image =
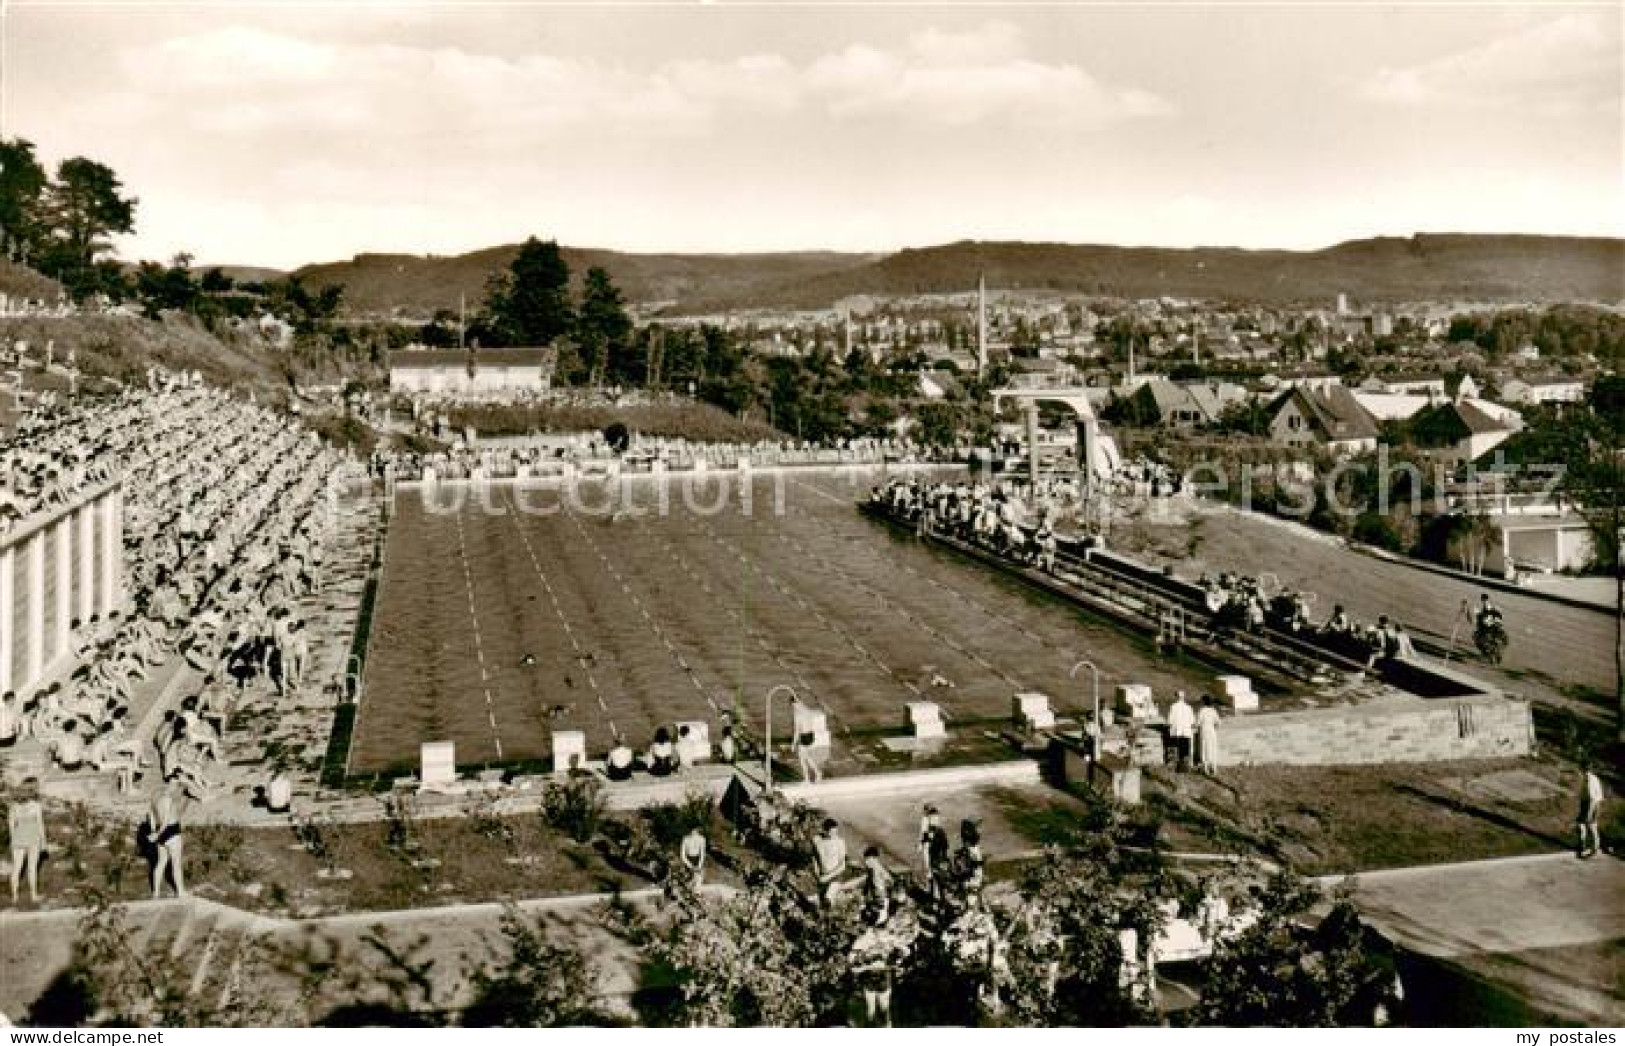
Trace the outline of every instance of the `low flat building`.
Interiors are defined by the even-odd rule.
[[[504,349],[447,350],[411,349],[393,352],[388,356],[391,391],[413,394],[500,399],[519,395],[545,392],[550,389],[557,354],[553,348],[511,348]]]
[[[1593,537],[1590,526],[1580,516],[1564,514],[1533,515],[1527,514],[1496,514],[1489,517],[1496,535],[1489,543],[1483,566],[1487,573],[1509,578],[1518,573],[1582,570],[1589,565],[1594,553]]]
[[[1585,385],[1582,379],[1574,378],[1519,379],[1515,378],[1502,383],[1499,391],[1501,399],[1508,403],[1527,405],[1546,403],[1581,402],[1585,397]]]
[[[1410,373],[1385,376],[1379,376],[1374,380],[1381,383],[1382,390],[1389,393],[1428,396],[1443,398],[1447,393],[1447,380],[1443,375]]]

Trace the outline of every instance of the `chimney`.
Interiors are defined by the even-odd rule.
[[[979,271],[978,282],[978,318],[977,359],[978,373],[985,372],[987,365],[987,325],[985,273]]]

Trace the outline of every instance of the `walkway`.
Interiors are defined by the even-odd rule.
[[[1450,963],[1513,992],[1534,1009],[1574,1023],[1609,1026],[1625,1025],[1625,1000],[1619,991],[1625,982],[1625,862],[1606,856],[1583,861],[1570,854],[1552,854],[1368,872],[1355,879],[1356,901],[1367,919],[1401,946]]]

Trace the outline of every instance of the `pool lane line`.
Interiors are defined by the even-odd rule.
[[[483,650],[482,638],[475,604],[474,587],[471,572],[469,568],[462,511],[455,513],[457,532],[459,561],[463,572],[471,622],[473,630],[475,652],[481,678],[481,684],[486,704],[487,714],[494,742],[497,760],[504,758],[500,734],[494,711],[494,705]]]
[[[952,637],[919,617],[872,585],[839,566],[831,560],[813,551],[797,539],[787,535],[780,531],[775,536],[791,545],[806,558],[822,564],[825,569],[845,579],[848,585],[868,592],[880,604],[962,657],[998,677],[1008,684],[1016,687],[1017,693],[1027,689],[1027,685],[1001,667],[991,662],[978,652],[969,649]]]
[[[717,713],[721,710],[689,663],[676,648],[667,631],[653,616],[644,602],[596,541],[579,518],[566,507],[564,513],[592,552],[598,557],[600,564],[636,608],[645,625],[661,643],[668,655],[685,675],[712,711]]]
[[[801,691],[810,697],[816,706],[825,707],[814,685],[806,679],[802,672],[785,660],[783,653],[767,641],[761,630],[751,628],[741,612],[731,606],[728,599],[714,589],[706,578],[698,572],[690,562],[677,551],[675,545],[657,532],[646,529],[640,522],[640,531],[646,536],[654,538],[664,549],[671,560],[719,607],[732,619],[743,634],[751,637],[766,655],[796,682]],[[842,726],[843,731],[849,732],[849,728]]]
[[[512,520],[524,546],[533,568],[547,595],[553,610],[573,651],[579,668],[586,678],[590,689],[614,737],[619,739],[622,735],[610,715],[597,680],[590,666],[590,660],[585,653],[546,573],[542,568],[530,538],[520,521],[520,512],[516,502],[510,511],[504,511]],[[513,495],[504,488],[503,496],[505,501]]]
[[[1057,646],[1053,641],[1038,634],[1022,623],[986,605],[956,588],[932,577],[899,560],[888,562],[887,566],[899,569],[935,588],[952,595],[978,612],[1001,623],[1032,641],[1048,648],[1059,650],[1070,662],[1080,655],[1074,648],[1067,646]],[[816,524],[823,525],[826,521],[798,506],[790,506],[793,510]]]
[[[916,684],[898,675],[896,671],[861,643],[851,631],[838,624],[775,576],[761,568],[739,547],[721,538],[709,524],[702,519],[701,526],[712,541],[732,555],[781,594],[792,601],[821,625],[841,638],[863,658],[872,664],[883,674],[917,698],[924,698],[924,693]]]

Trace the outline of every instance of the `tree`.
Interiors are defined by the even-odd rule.
[[[625,356],[632,324],[624,309],[624,299],[605,269],[593,266],[586,272],[581,301],[576,318],[577,339],[587,365],[590,384],[601,385],[613,364],[617,377],[624,376],[628,368]]]
[[[45,170],[35,157],[33,144],[23,139],[0,140],[0,256],[26,262],[44,235],[43,216],[47,178]]]
[[[94,290],[90,277],[98,255],[112,248],[106,237],[133,231],[136,200],[121,195],[122,185],[112,168],[83,157],[75,157],[59,163],[55,179],[46,190],[46,207],[52,240],[49,252],[49,274],[61,279],[80,297]]]
[[[598,1003],[600,976],[599,967],[572,944],[551,941],[542,923],[527,920],[514,905],[506,906],[499,925],[509,953],[501,964],[477,966],[470,975],[474,998],[463,1014],[462,1024],[467,1027],[512,1027],[535,1028],[597,1026],[609,1023]]]
[[[1014,1020],[1028,1026],[1117,1026],[1148,1023],[1154,1017],[1149,996],[1121,976],[1126,961],[1143,961],[1144,956],[1124,956],[1122,930],[1133,929],[1142,951],[1154,940],[1164,921],[1159,899],[1171,886],[1154,855],[1139,868],[1113,838],[1125,829],[1105,807],[1095,814],[1100,833],[1080,838],[1081,846],[1067,851],[1053,850],[1024,878],[1010,930],[1011,1000]]]
[[[724,899],[699,895],[684,881],[673,879],[669,885],[675,902],[669,929],[648,941],[652,956],[675,972],[682,993],[675,1017],[684,1025],[722,1027],[808,1027],[844,1007],[847,958],[858,930],[856,911],[850,908],[827,910],[809,907],[786,867],[765,870],[751,870],[742,889]]]
[[[556,242],[551,240],[543,242],[531,236],[522,246],[505,274],[493,281],[487,292],[483,330],[491,344],[545,347],[573,330],[574,318],[568,295],[569,269]]]
[[[204,293],[213,294],[230,293],[235,287],[234,280],[219,267],[210,267],[203,275],[200,282],[201,289]]]
[[[271,949],[258,940],[243,941],[234,970],[208,966],[208,946],[195,941],[192,947],[178,949],[179,940],[157,962],[151,943],[141,943],[141,936],[130,923],[125,906],[111,903],[105,895],[91,894],[89,907],[76,929],[70,967],[31,1008],[30,1020],[46,1025],[97,1024],[117,1026],[202,1027],[264,1026],[286,1024],[291,1015],[278,1012],[266,991],[275,960]]]
[[[141,262],[136,275],[136,292],[149,316],[155,318],[166,309],[196,311],[201,290],[193,277],[189,264],[189,255],[177,255],[169,268],[154,262]]]
[[[960,419],[958,409],[952,404],[939,402],[923,404],[916,413],[917,430],[916,437],[920,443],[931,446],[955,446],[959,441]]]
[[[1382,1000],[1393,980],[1391,971],[1367,948],[1365,931],[1350,900],[1336,897],[1329,915],[1317,922],[1311,913],[1323,900],[1319,887],[1284,869],[1253,889],[1253,904],[1259,918],[1240,932],[1220,940],[1204,966],[1200,1000],[1196,1012],[1199,1024],[1225,1026],[1330,1027],[1371,1025],[1375,1005]]]

